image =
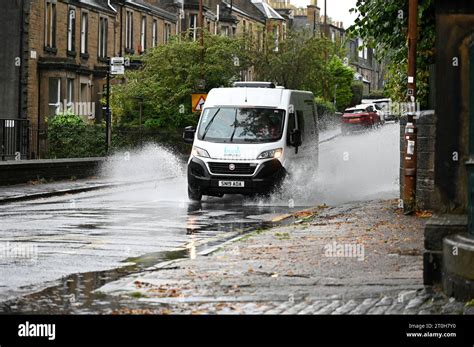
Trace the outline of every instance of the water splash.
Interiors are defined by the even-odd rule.
[[[279,206],[293,204],[297,206],[312,206],[323,203],[334,204],[371,199],[390,198],[396,198],[398,193],[399,168],[400,164],[399,139],[399,124],[387,124],[380,129],[343,136],[321,144],[319,148],[319,169],[316,164],[317,159],[309,156],[305,162],[311,165],[295,169],[284,183],[282,191],[276,193],[268,199],[262,199],[247,201],[246,204],[271,205]]]

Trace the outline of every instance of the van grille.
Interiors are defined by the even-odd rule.
[[[232,174],[251,175],[255,172],[256,166],[255,164],[247,163],[236,163],[214,162],[209,162],[209,166],[211,173],[218,174]],[[235,166],[235,170],[230,170],[229,166],[232,164]]]

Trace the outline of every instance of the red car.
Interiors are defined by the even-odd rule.
[[[382,121],[374,106],[365,104],[366,105],[358,105],[354,107],[346,109],[342,116],[342,120],[341,129],[343,134],[346,134],[351,131],[365,130],[377,127],[382,125]]]

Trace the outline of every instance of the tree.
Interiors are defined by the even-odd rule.
[[[320,37],[311,35],[305,31],[289,31],[283,41],[279,43],[276,50],[274,37],[268,34],[264,51],[253,54],[256,78],[260,80],[271,81],[290,89],[310,90],[317,96],[321,96],[324,100],[334,102],[334,91],[336,90],[337,105],[343,107],[348,105],[352,97],[351,85],[353,78],[354,71],[341,62],[345,52],[342,45]]]
[[[204,42],[204,60],[201,64],[201,48],[198,42],[187,39],[179,39],[175,37],[170,43],[149,50],[141,58],[143,65],[140,69],[127,72],[125,76],[126,83],[115,85],[112,90],[111,103],[115,121],[119,124],[137,125],[139,121],[138,103],[142,101],[143,125],[148,127],[177,128],[192,124],[197,122],[197,116],[191,112],[191,94],[198,91],[198,81],[204,79],[206,92],[215,87],[228,86],[234,81],[239,79],[240,71],[249,67],[250,61],[243,39],[206,35]]]
[[[369,1],[357,0],[356,7],[350,11],[357,13],[358,17],[353,25],[348,30],[350,35],[362,38],[368,46],[377,49],[378,59],[385,59],[388,63],[387,83],[386,88],[392,98],[398,101],[405,101],[406,96],[408,47],[407,42],[408,18],[408,0],[394,0],[390,1],[380,0],[373,0]],[[434,64],[435,58],[434,44],[435,40],[435,17],[434,0],[419,0],[418,15],[418,22],[419,26],[418,35],[417,60],[417,78],[418,100],[423,107],[427,107],[429,90],[428,91],[429,66]]]
[[[328,89],[330,91],[334,91],[332,95],[335,96],[335,104],[337,111],[342,111],[350,105],[353,97],[352,84],[354,80],[354,71],[350,68],[344,64],[338,56],[333,56],[329,62],[328,66],[329,70]]]

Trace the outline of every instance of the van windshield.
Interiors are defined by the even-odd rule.
[[[244,108],[222,107],[220,108],[206,108],[203,112],[201,122],[198,131],[198,138],[201,140],[207,140],[212,142],[235,143],[247,143],[245,142],[258,143],[274,142],[280,140],[283,133],[284,119],[285,111],[280,109],[258,108]]]

